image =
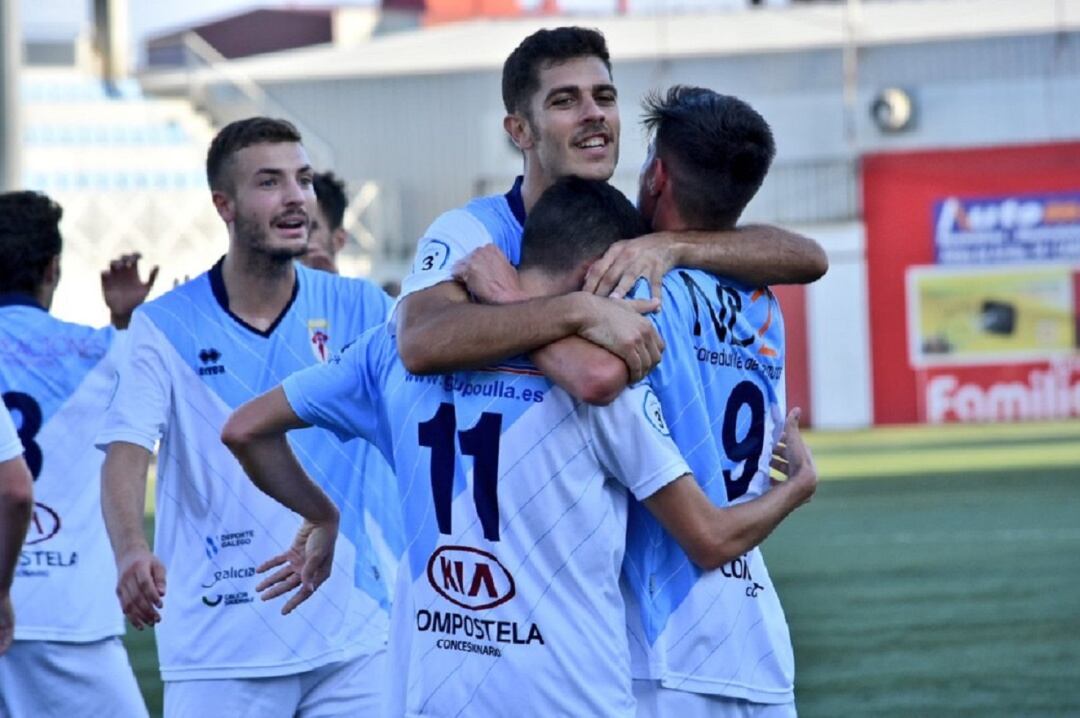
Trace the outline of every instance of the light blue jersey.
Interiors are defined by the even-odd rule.
[[[15,420],[28,466],[34,478],[34,512],[16,572],[11,594],[18,617],[15,639],[79,642],[95,641],[124,633],[123,618],[115,595],[116,571],[100,511],[100,470],[103,456],[92,445],[112,389],[114,369],[110,352],[118,333],[111,327],[100,329],[64,322],[52,316],[27,295],[0,295],[0,396]]]
[[[628,492],[642,500],[688,471],[667,433],[654,393],[644,384],[628,389],[609,407],[592,407],[575,401],[526,362],[509,362],[490,369],[437,376],[414,376],[404,369],[389,331],[381,328],[367,334],[335,362],[292,375],[283,385],[290,404],[303,421],[335,430],[344,441],[357,435],[371,438],[394,463],[409,542],[395,595],[390,664],[394,667],[390,716],[505,716],[521,710],[530,715],[633,716],[624,600],[617,584],[624,551]]]
[[[160,438],[156,494],[155,551],[168,570],[168,592],[157,635],[162,675],[167,680],[258,677],[295,673],[382,649],[387,637],[389,584],[404,542],[398,506],[383,490],[391,482],[389,466],[370,444],[357,440],[344,445],[319,428],[296,433],[290,440],[303,466],[341,506],[343,540],[339,540],[333,581],[324,586],[298,617],[281,618],[280,603],[257,600],[255,566],[290,546],[300,520],[254,488],[219,438],[224,422],[236,407],[274,386],[295,371],[323,362],[367,329],[384,323],[390,300],[372,284],[297,266],[295,292],[284,312],[266,332],[250,327],[230,311],[220,261],[212,270],[136,310],[129,333],[130,347],[120,368],[117,391],[97,443],[130,442],[151,450]]]
[[[769,489],[769,463],[773,447],[782,432],[785,412],[783,323],[778,302],[768,289],[755,289],[696,270],[678,268],[663,279],[662,312],[650,315],[667,346],[661,361],[649,377],[668,418],[672,434],[709,499],[719,507],[753,499]],[[624,584],[628,591],[631,642],[635,678],[660,679],[665,687],[768,703],[790,703],[793,699],[793,656],[785,617],[758,548],[715,571],[703,573],[645,508],[636,503],[631,505]],[[648,296],[648,284],[639,280],[633,296]]]

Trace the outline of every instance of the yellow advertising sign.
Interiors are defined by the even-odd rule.
[[[1006,363],[1059,356],[1077,351],[1077,298],[1074,293],[1076,267],[1060,265],[963,268],[934,266],[909,268],[907,277],[909,352],[914,367],[948,364]]]

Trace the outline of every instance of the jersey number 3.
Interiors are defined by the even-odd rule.
[[[452,507],[455,466],[455,434],[462,454],[474,457],[473,486],[473,497],[485,540],[500,541],[498,499],[497,490],[499,447],[502,419],[502,413],[483,412],[473,428],[458,432],[455,405],[444,402],[431,419],[419,424],[419,445],[431,449],[431,485],[439,533],[449,535],[452,531]]]

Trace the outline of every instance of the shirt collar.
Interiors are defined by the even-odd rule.
[[[7,306],[26,306],[46,311],[37,300],[29,294],[22,292],[9,292],[7,293],[0,293],[0,307]]]

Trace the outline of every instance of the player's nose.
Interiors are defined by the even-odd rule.
[[[283,201],[289,205],[304,204],[308,198],[305,187],[300,181],[293,179],[286,183]]]

